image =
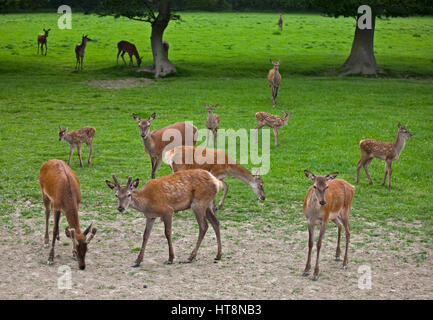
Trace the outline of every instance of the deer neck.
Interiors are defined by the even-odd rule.
[[[151,133],[150,133],[145,137],[143,139],[143,143],[145,148],[148,152],[149,153],[153,153],[154,151],[155,144],[154,144],[152,139],[151,137]]]
[[[405,145],[405,138],[398,133],[397,134],[395,141],[393,142],[395,150],[395,151],[397,158],[398,158]]]
[[[242,181],[246,184],[250,186],[254,185],[254,176],[251,174],[252,173],[240,165],[238,164],[233,164],[230,169],[229,174],[230,175],[241,180]]]
[[[80,224],[79,222],[78,213],[78,209],[74,208],[66,210],[65,210],[64,214],[65,214],[69,227],[70,228],[75,230],[76,234],[81,234]]]
[[[80,51],[81,54],[84,54],[85,48],[87,44],[87,40],[83,40],[81,44]]]
[[[129,206],[134,209],[141,212],[146,212],[147,207],[145,199],[141,198],[139,198],[138,194],[138,190],[134,190],[131,194],[131,201],[129,205]]]
[[[71,144],[73,141],[72,136],[71,138],[70,133],[66,133],[68,134],[65,134],[64,138],[67,142]]]
[[[278,72],[279,74],[278,68],[274,68],[273,84],[276,85],[278,81]]]

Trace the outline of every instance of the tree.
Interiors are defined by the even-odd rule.
[[[347,70],[344,74],[360,74],[367,75],[376,74],[379,70],[374,53],[374,38],[376,18],[385,17],[404,17],[412,15],[418,15],[433,14],[433,0],[335,0],[331,1],[327,0],[310,0],[312,7],[318,9],[327,15],[332,16],[336,18],[340,16],[350,17],[354,17],[358,20],[365,13],[358,13],[358,8],[363,5],[368,5],[371,9],[371,29],[360,29],[356,24],[354,37],[350,54],[343,66]]]
[[[33,9],[41,6],[47,3],[49,1],[47,0],[0,0],[0,13],[2,13],[8,11],[20,9]]]

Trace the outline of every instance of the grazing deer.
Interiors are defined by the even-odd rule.
[[[150,131],[151,122],[155,119],[156,115],[154,112],[148,119],[141,119],[134,113],[132,113],[133,117],[138,123],[139,131],[142,138],[145,151],[147,152],[151,159],[152,170],[151,177],[153,179],[155,178],[155,174],[159,167],[166,151],[170,150],[170,149],[179,145],[195,145],[197,138],[197,128],[192,124],[185,122],[178,122],[160,129]]]
[[[255,175],[252,174],[246,169],[231,158],[222,150],[192,146],[179,146],[172,149],[165,154],[166,161],[170,166],[173,172],[177,172],[183,170],[202,169],[210,172],[223,183],[224,194],[215,210],[219,210],[223,204],[228,191],[228,187],[224,180],[227,176],[236,177],[251,187],[258,199],[265,200],[264,185],[260,175],[260,170],[257,170]]]
[[[81,44],[77,44],[75,48],[76,58],[76,66],[75,68],[76,70],[81,69],[82,71],[83,67],[83,60],[86,46],[88,41],[92,41],[87,35],[83,35]]]
[[[216,234],[218,246],[218,251],[215,260],[220,260],[222,253],[219,224],[214,212],[213,206],[213,202],[216,195],[222,187],[222,183],[210,173],[206,171],[198,169],[178,172],[162,177],[148,181],[141,189],[137,190],[139,179],[134,180],[131,184],[132,177],[129,177],[127,185],[120,186],[115,175],[112,175],[114,182],[106,180],[108,187],[116,190],[116,196],[118,200],[118,206],[117,210],[122,213],[130,207],[144,214],[146,218],[146,227],[143,236],[142,247],[133,267],[138,267],[142,261],[146,245],[156,218],[160,218],[164,222],[165,230],[165,235],[168,241],[169,253],[169,257],[165,264],[172,264],[174,259],[174,252],[172,244],[172,217],[175,212],[183,211],[191,208],[194,213],[199,226],[199,236],[195,247],[186,262],[187,263],[191,262],[196,256],[199,248],[208,228],[206,220],[210,222]]]
[[[281,75],[279,72],[280,59],[276,62],[270,60],[270,63],[274,65],[273,69],[269,70],[268,75],[268,81],[271,89],[272,97],[272,105],[275,106],[279,87],[281,80]]]
[[[38,39],[37,37],[38,43],[38,55],[39,53],[39,46],[41,50],[41,55],[43,55],[43,48],[45,45],[45,57],[47,54],[47,42],[48,34],[51,29],[45,30],[47,29],[43,29],[44,33],[45,34],[38,34]]]
[[[405,145],[405,139],[413,136],[406,128],[407,125],[403,126],[398,122],[398,130],[396,138],[393,142],[383,142],[371,139],[365,139],[360,141],[360,146],[362,157],[357,163],[356,184],[359,180],[359,173],[361,166],[363,166],[370,184],[373,184],[370,176],[368,172],[368,166],[374,157],[386,161],[385,173],[382,183],[383,186],[385,184],[387,173],[388,175],[388,190],[392,189],[390,184],[392,169],[392,162],[397,161]]]
[[[214,106],[205,104],[205,108],[207,108],[208,112],[208,116],[206,122],[206,126],[208,130],[207,143],[207,147],[209,144],[209,135],[210,131],[212,131],[213,137],[213,147],[216,148],[217,146],[217,138],[220,120],[220,117],[216,114],[213,113],[213,112],[219,104],[213,105]]]
[[[293,114],[293,111],[288,114],[287,114],[283,111],[281,111],[283,115],[283,117],[282,118],[276,115],[271,114],[266,112],[258,112],[256,113],[256,117],[257,125],[255,129],[255,141],[257,144],[258,140],[258,130],[264,126],[267,126],[273,128],[275,139],[275,146],[278,147],[279,145],[278,130],[283,126],[287,124],[288,122],[289,117]]]
[[[88,164],[92,163],[91,162],[91,158],[93,150],[93,146],[92,142],[95,134],[96,129],[92,127],[87,126],[80,129],[71,131],[68,134],[68,128],[62,129],[61,124],[59,124],[59,141],[65,139],[70,145],[70,151],[68,161],[68,165],[70,165],[72,155],[75,147],[77,148],[78,155],[80,162],[80,166],[83,167],[83,164],[81,154],[81,144],[86,143],[89,149],[89,153]]]
[[[138,51],[135,45],[127,41],[119,41],[117,45],[118,49],[117,58],[117,63],[118,65],[118,60],[120,53],[123,60],[125,65],[126,65],[126,60],[125,62],[124,56],[126,52],[128,53],[130,58],[130,62],[129,65],[132,66],[133,64],[132,56],[136,56],[137,66],[140,67],[142,60],[142,59],[139,55]]]
[[[283,21],[282,14],[280,14],[280,16],[278,20],[278,25],[280,30],[282,31],[283,25]]]
[[[309,236],[308,249],[308,256],[306,266],[303,275],[308,276],[311,266],[311,256],[314,238],[314,229],[316,225],[320,225],[320,233],[317,242],[317,252],[316,263],[313,276],[314,281],[318,280],[319,268],[319,256],[322,242],[327,226],[329,220],[333,221],[338,227],[338,237],[335,261],[340,261],[340,243],[342,226],[344,226],[346,235],[346,242],[345,253],[343,263],[343,269],[347,269],[348,259],[348,250],[350,239],[349,217],[355,188],[344,180],[340,179],[334,180],[338,172],[331,173],[325,176],[316,176],[307,170],[303,170],[306,176],[313,181],[314,185],[309,188],[306,194],[303,205],[303,212],[307,220]]]
[[[44,163],[40,170],[40,176],[39,180],[45,209],[46,223],[44,245],[48,249],[49,241],[48,229],[49,225],[50,209],[53,208],[54,216],[53,238],[48,260],[49,265],[53,264],[54,256],[55,239],[59,240],[59,223],[61,212],[65,215],[69,226],[65,231],[66,236],[71,238],[73,246],[73,257],[78,261],[78,265],[81,270],[85,270],[85,258],[88,245],[97,232],[96,228],[91,228],[92,224],[86,228],[84,232],[81,232],[79,220],[78,209],[81,199],[80,183],[76,174],[67,164],[60,160],[54,159]],[[91,235],[87,236],[91,229]]]

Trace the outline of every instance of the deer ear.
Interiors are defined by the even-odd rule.
[[[130,187],[131,191],[132,189],[136,189],[138,187],[139,183],[139,179],[138,178],[136,179],[131,183]]]
[[[91,228],[93,223],[91,223],[85,230],[83,233],[86,237],[89,232]]]
[[[61,125],[59,122],[59,130],[61,131],[62,130]]]
[[[141,119],[134,113],[132,113],[133,118],[138,122],[140,122]]]
[[[69,228],[68,226],[65,230],[65,235],[69,238],[71,238],[71,231],[70,233]]]
[[[256,177],[260,177],[260,168],[258,168],[255,174]]]
[[[307,178],[308,178],[314,182],[315,178],[315,175],[309,171],[308,170],[304,170],[304,172]]]
[[[64,130],[66,133],[68,131],[68,127],[67,126]]]
[[[278,63],[280,63],[280,59],[279,58]]]
[[[399,121],[398,126],[398,128],[401,128],[401,123]]]
[[[48,31],[52,30],[51,29],[51,28],[47,30]]]
[[[336,178],[339,173],[338,172],[334,172],[332,173],[331,173],[327,175],[326,176],[326,180],[334,180]]]
[[[269,61],[272,65],[274,63],[271,58]]]
[[[148,119],[149,121],[153,121],[155,119],[156,115],[155,111]]]
[[[112,182],[108,180],[105,181],[107,185],[110,189],[115,189],[116,187],[116,185]]]

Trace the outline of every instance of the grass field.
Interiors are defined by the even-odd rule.
[[[301,215],[303,198],[310,183],[303,173],[304,168],[320,175],[339,170],[341,177],[354,185],[356,164],[360,157],[359,141],[367,137],[389,142],[395,139],[398,122],[406,123],[414,136],[408,140],[400,158],[393,166],[392,188],[390,192],[380,184],[384,171],[384,161],[374,160],[369,169],[375,185],[370,186],[362,170],[354,198],[351,225],[354,234],[367,234],[386,239],[395,232],[407,243],[416,242],[429,249],[433,246],[432,188],[433,168],[433,19],[429,17],[399,18],[377,21],[375,40],[376,59],[387,75],[376,78],[338,77],[339,66],[349,54],[354,29],[354,20],[342,18],[337,19],[305,14],[286,14],[283,33],[277,31],[275,13],[182,13],[182,22],[169,23],[165,37],[170,44],[170,58],[179,70],[177,75],[155,80],[144,86],[119,89],[106,89],[87,85],[84,81],[109,80],[149,76],[122,65],[116,66],[117,41],[124,39],[135,43],[146,66],[152,63],[149,39],[150,25],[126,20],[73,14],[72,30],[57,30],[57,14],[0,15],[0,222],[10,232],[25,229],[30,233],[44,228],[43,209],[38,181],[40,167],[46,160],[54,158],[67,160],[69,144],[58,141],[58,123],[72,130],[88,125],[96,127],[93,162],[87,166],[87,147],[82,147],[85,167],[81,170],[75,151],[71,166],[79,176],[83,197],[81,209],[83,221],[94,220],[104,235],[104,223],[117,218],[115,197],[103,182],[114,173],[123,181],[130,175],[145,181],[150,177],[150,159],[144,151],[132,111],[145,118],[155,111],[157,116],[151,128],[159,128],[177,121],[190,120],[199,128],[205,128],[206,111],[202,104],[220,104],[216,112],[221,118],[221,128],[255,128],[255,112],[264,111],[279,114],[281,109],[295,111],[287,126],[280,130],[280,146],[275,148],[271,137],[271,171],[263,177],[267,201],[260,203],[250,189],[238,180],[227,178],[230,189],[225,205],[217,217],[227,224],[252,221],[259,231],[271,233],[273,228],[292,225],[298,230],[306,230],[305,218]],[[273,108],[266,76],[270,66],[269,59],[281,59],[282,80],[277,107]],[[74,45],[80,41],[82,33],[97,41],[88,43],[83,72],[75,72]],[[50,28],[47,57],[37,55],[36,37],[43,28]],[[170,174],[169,167],[163,163],[156,176]],[[182,219],[191,219],[191,212],[177,214]],[[298,254],[306,255],[307,231],[304,246]],[[26,223],[30,220],[36,223],[31,227]],[[96,216],[85,212],[98,212]]]

